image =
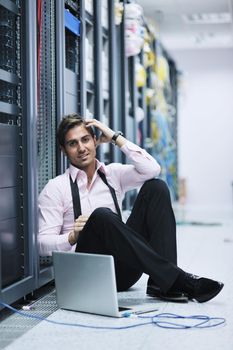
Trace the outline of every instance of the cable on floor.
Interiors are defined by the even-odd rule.
[[[147,322],[138,323],[129,325],[115,327],[107,326],[95,326],[76,323],[68,323],[60,321],[56,321],[48,319],[33,313],[24,312],[16,309],[8,304],[0,301],[0,305],[10,310],[15,313],[25,317],[31,318],[47,322],[52,324],[66,326],[85,328],[91,329],[108,330],[120,330],[134,328],[143,326],[148,325],[154,325],[161,328],[170,329],[200,329],[217,327],[217,326],[225,324],[226,322],[225,318],[219,317],[210,317],[206,315],[198,315],[184,316],[176,314],[170,313],[162,313],[150,316],[136,315],[128,313],[124,316],[127,318],[133,316],[134,318],[143,320],[147,320]],[[180,320],[185,321],[182,323],[174,322],[176,320]],[[185,324],[185,322],[190,321],[195,324]]]

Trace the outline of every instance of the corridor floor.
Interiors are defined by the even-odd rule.
[[[136,328],[131,328],[120,330],[100,330],[58,325],[42,321],[4,348],[10,350],[42,350],[76,349],[83,350],[89,349],[100,350],[118,350],[141,349],[145,350],[156,349],[174,350],[178,349],[201,350],[233,350],[233,344],[233,220],[229,218],[210,217],[208,219],[192,216],[178,220],[177,230],[178,248],[178,265],[185,270],[198,275],[212,278],[224,282],[225,286],[220,294],[209,302],[201,304],[191,301],[184,304],[178,303],[164,302],[152,299],[159,312],[173,313],[185,316],[196,315],[207,315],[213,317],[222,317],[226,319],[226,324],[215,327],[204,329],[164,329],[152,324]],[[49,316],[50,320],[80,324],[117,327],[122,326],[134,325],[143,321],[142,319],[132,318],[117,319],[108,317],[86,314],[58,309]],[[145,292],[147,276],[143,275],[139,282],[127,293],[119,293],[119,298],[134,298],[141,300],[146,297]],[[19,321],[21,316],[16,316]],[[182,321],[187,324],[187,320]]]

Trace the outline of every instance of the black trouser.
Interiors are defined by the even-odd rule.
[[[80,232],[76,248],[76,252],[81,252],[113,255],[115,264],[117,287],[118,291],[126,290],[132,286],[141,276],[143,272],[150,276],[149,282],[153,281],[157,285],[165,292],[168,291],[182,270],[177,267],[176,234],[176,225],[174,215],[171,204],[170,194],[166,184],[162,180],[156,179],[146,181],[140,190],[131,213],[126,224],[122,222],[118,215],[114,213],[108,208],[99,208],[94,211],[89,218],[83,230]]]

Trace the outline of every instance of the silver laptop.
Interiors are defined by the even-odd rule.
[[[112,256],[108,255],[89,254],[85,253],[61,252],[53,252],[53,261],[55,281],[56,291],[57,303],[60,308],[77,311],[116,317],[124,317],[134,313],[143,313],[157,310],[157,305],[153,300],[153,304],[146,303],[142,305],[126,305],[125,300],[123,306],[118,305],[118,301],[115,274],[114,260]]]

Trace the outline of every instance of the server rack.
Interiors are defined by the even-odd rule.
[[[80,71],[81,85],[81,108],[80,113],[85,117],[93,117],[94,115],[95,94],[94,93],[94,16],[93,1],[80,1],[81,21],[81,35],[80,42],[81,40],[80,55],[80,59],[81,67]]]
[[[56,144],[55,136],[57,127],[61,119],[64,115],[77,112],[82,113],[84,96],[81,86],[81,71],[83,62],[81,58],[80,21],[81,6],[79,1],[65,0],[54,1],[44,0],[40,3],[41,8],[42,18],[44,17],[44,22],[41,26],[42,39],[40,44],[37,46],[41,48],[41,54],[39,63],[41,64],[41,77],[37,77],[39,85],[43,84],[41,89],[45,95],[40,100],[42,108],[40,115],[42,125],[46,124],[50,126],[44,129],[43,135],[47,140],[47,144],[43,144],[44,149],[43,154],[47,154],[45,163],[46,169],[52,164],[52,169],[43,176],[39,173],[39,178],[44,180],[43,186],[39,187],[40,192],[48,180],[64,172],[68,165],[66,159]],[[53,279],[52,257],[40,257],[39,260],[37,287],[40,287]],[[47,70],[50,70],[51,80],[43,80]],[[45,94],[49,88],[50,94]]]
[[[36,30],[35,26],[36,12],[34,4],[29,1],[20,1],[14,2],[0,0],[0,33],[1,37],[0,70],[0,159],[1,166],[0,187],[1,216],[0,221],[0,298],[9,304],[35,289],[35,273],[33,255],[35,248],[36,223],[34,215],[37,203],[34,195],[36,186],[34,161],[35,157],[35,146],[27,148],[34,136],[36,109],[36,68]]]
[[[164,85],[162,89],[162,93],[164,96],[164,101],[168,110],[166,113],[159,111],[156,105],[150,109],[151,119],[155,123],[160,135],[157,136],[157,140],[152,145],[151,152],[158,160],[162,166],[162,171],[160,176],[166,181],[170,191],[172,200],[174,201],[178,199],[178,161],[177,138],[177,125],[178,121],[177,110],[177,71],[175,62],[164,48],[161,42],[155,39],[154,45],[154,49],[157,59],[161,54],[166,60],[168,65],[169,79]]]
[[[73,1],[69,0],[64,2],[64,17],[65,21],[64,25],[65,37],[65,114],[77,112],[81,110],[80,101],[80,60],[80,6],[78,1]]]
[[[116,48],[117,46],[115,62],[116,60],[115,69],[115,73],[117,77],[117,86],[116,90],[117,100],[117,108],[116,113],[117,117],[115,123],[115,130],[121,130],[127,138],[129,130],[127,127],[127,119],[129,104],[129,98],[128,100],[129,92],[128,69],[128,60],[126,59],[125,48],[125,14],[123,11],[122,20],[120,25],[116,26],[115,30],[116,36]],[[118,150],[115,150],[115,156],[118,161],[124,163],[126,162],[126,158],[124,154]],[[127,1],[123,0],[122,3],[125,4]],[[124,208],[126,203],[123,203]]]
[[[110,128],[114,130],[121,130],[120,123],[120,117],[117,113],[118,98],[118,78],[116,66],[117,66],[117,53],[119,48],[117,48],[117,28],[115,22],[115,16],[114,1],[108,0],[109,5],[108,9],[109,11],[108,15],[109,21],[109,35],[110,39],[109,42],[109,120]],[[112,162],[120,162],[121,153],[117,147],[110,145],[110,158]]]
[[[109,52],[109,44],[110,40],[109,33],[109,2],[106,0],[102,0],[98,2],[94,1],[93,3],[94,11],[94,43],[95,41],[94,50],[94,61],[95,63],[94,68],[95,102],[95,113],[94,117],[102,122],[107,125],[110,126],[109,104],[110,102],[109,98],[110,94],[109,89],[109,76],[110,72],[109,65],[110,67]],[[98,157],[102,162],[108,163],[111,161],[110,156],[110,144],[103,144],[97,151]]]
[[[145,148],[146,144],[146,142],[145,142],[147,137],[148,129],[146,114],[147,113],[146,100],[146,85],[145,85],[138,88],[138,106],[144,113],[144,117],[142,121],[138,121],[138,142],[142,148]],[[138,59],[141,65],[144,66],[144,51],[142,50],[139,55]]]
[[[111,0],[103,0],[99,1],[81,1],[82,17],[81,58],[87,57],[83,61],[81,72],[81,89],[84,95],[82,102],[82,114],[91,118],[93,117],[110,126],[113,126],[116,99],[112,98],[116,93],[114,75],[113,66],[115,49],[114,40],[115,31],[114,30],[114,2]],[[111,145],[106,144],[97,149],[98,158],[102,161],[109,163],[113,158],[114,151]]]
[[[152,91],[153,91],[152,76],[153,72],[151,64],[146,70],[147,75],[146,82],[146,89],[150,95],[149,97],[147,93],[147,103],[146,101],[144,112],[145,110],[145,115],[144,136],[144,146],[147,151],[151,154],[152,148],[153,147],[152,140],[152,135],[151,124],[153,104],[152,101],[153,94]],[[152,33],[149,32],[150,38],[150,48],[153,53],[155,52],[155,39]]]
[[[179,181],[178,150],[178,115],[177,108],[178,98],[177,94],[178,88],[178,73],[176,65],[173,59],[169,57],[169,66],[170,74],[171,86],[171,90],[170,103],[173,108],[173,114],[172,116],[170,128],[172,137],[174,141],[175,147],[174,153],[173,172],[172,180],[173,184],[173,201],[178,201],[179,199]]]
[[[169,110],[169,115],[164,116],[167,123],[165,134],[162,136],[165,147],[159,147],[152,137],[152,125],[155,120],[155,116],[157,109],[157,96],[159,88],[152,80],[152,74],[153,76],[158,63],[155,59],[155,66],[146,68],[144,62],[144,48],[142,48],[139,54],[129,57],[126,61],[122,76],[125,80],[123,84],[125,93],[125,111],[123,124],[126,137],[130,139],[153,155],[161,162],[163,170],[161,175],[168,184],[173,200],[177,200],[178,196],[178,178],[177,135],[177,77],[176,64],[150,30],[144,18],[143,17],[144,27],[148,32],[149,40],[149,44],[155,56],[158,57],[161,53],[167,59],[169,70],[170,81],[165,84],[163,91],[165,98],[165,102]],[[139,62],[146,70],[147,80],[146,78],[146,85],[137,88],[136,73],[136,66]],[[135,193],[131,193],[126,196],[124,205],[126,209],[131,208],[135,198]],[[152,100],[146,100],[147,89],[154,90],[154,96]],[[137,112],[144,113],[144,118],[140,122]],[[164,131],[159,129],[162,126],[157,123],[158,134]],[[169,142],[166,138],[166,135],[169,136]],[[123,157],[124,163],[126,161]]]

